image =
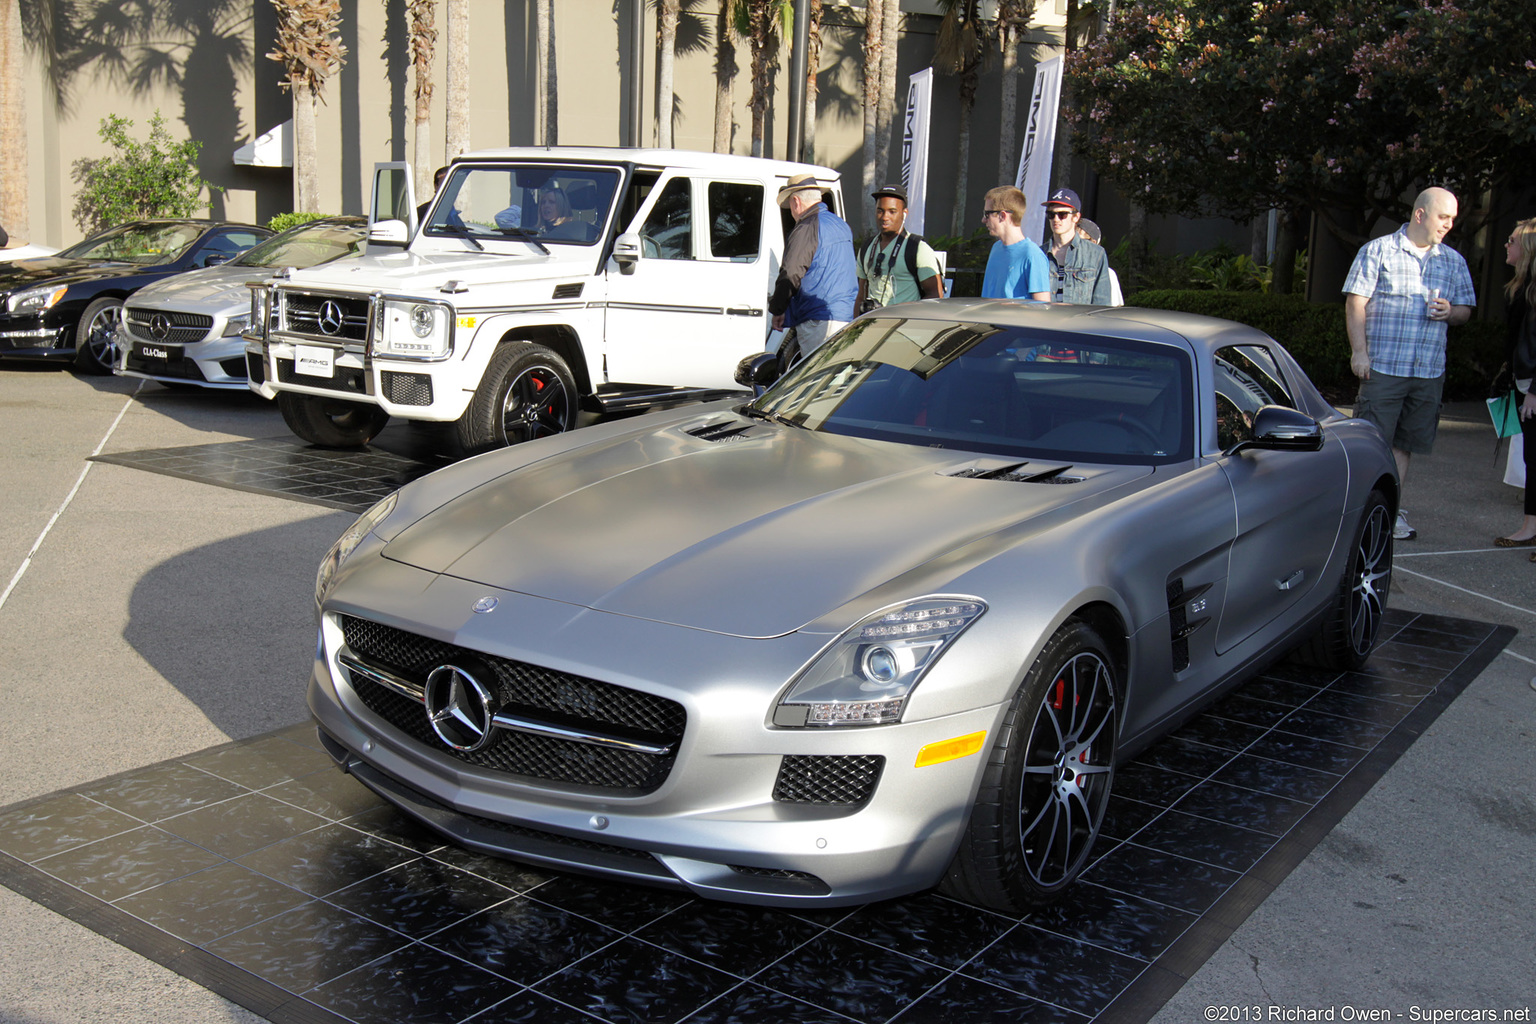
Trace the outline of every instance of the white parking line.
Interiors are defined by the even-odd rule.
[[[4,607],[6,601],[25,573],[53,527],[78,492],[93,464],[88,457],[79,476],[63,502],[50,518],[0,597],[0,608]],[[118,426],[146,381],[141,380],[107,431],[91,454],[91,458],[100,453]]]
[[[1506,602],[1498,599],[1422,573],[1415,572],[1394,564],[1394,570],[1403,573],[1455,590],[1473,597],[1499,605],[1503,607],[1529,615],[1536,616],[1536,611]]]

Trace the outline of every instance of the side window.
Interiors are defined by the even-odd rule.
[[[1252,425],[1255,414],[1263,405],[1280,405],[1294,408],[1295,403],[1284,381],[1284,376],[1273,356],[1265,347],[1251,346],[1226,346],[1214,354],[1214,374],[1217,444],[1223,451],[1241,441],[1252,439]]]
[[[765,202],[765,187],[759,184],[710,182],[707,191],[710,238],[710,253],[713,257],[749,263],[759,255],[762,230],[762,214]]]
[[[642,257],[672,260],[693,258],[692,233],[692,206],[690,181],[685,178],[676,178],[668,182],[641,229]]]

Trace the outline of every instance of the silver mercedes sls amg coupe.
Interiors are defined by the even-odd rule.
[[[1398,481],[1390,451],[1374,427],[1336,412],[1272,338],[1237,323],[1171,312],[948,299],[885,308],[858,320],[759,395],[613,421],[463,461],[407,485],[363,515],[328,554],[318,574],[319,645],[307,700],[339,765],[412,817],[469,848],[549,867],[684,889],[706,897],[763,905],[844,905],[938,886],[962,899],[1014,912],[1052,900],[1088,863],[1119,764],[1276,659],[1293,654],[1331,666],[1359,666],[1373,649],[1388,594]]]

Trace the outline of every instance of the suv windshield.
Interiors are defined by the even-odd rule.
[[[204,228],[186,224],[129,224],[100,234],[65,250],[57,255],[69,258],[120,261],[146,265],[168,263],[178,259],[201,235]]]
[[[606,223],[619,180],[619,170],[611,168],[566,167],[538,164],[513,166],[459,166],[449,178],[423,230],[430,236],[450,237],[467,234],[475,238],[506,238],[533,237],[545,244],[596,244]]]
[[[319,221],[300,225],[261,243],[230,263],[238,266],[307,268],[347,256],[361,254],[366,246],[367,222],[360,217],[350,222]]]
[[[1192,378],[1188,353],[1170,346],[974,322],[887,318],[858,320],[802,362],[751,406],[759,413],[811,429],[918,445],[1042,459],[1152,465],[1188,459],[1192,452]]]

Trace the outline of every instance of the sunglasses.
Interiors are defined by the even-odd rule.
[[[1074,211],[1068,210],[1050,210],[1047,215],[1052,219],[1064,219],[1069,218],[1073,215]]]
[[[984,219],[994,216],[999,216],[1004,215],[1006,211],[998,210],[984,210],[983,215]]]

